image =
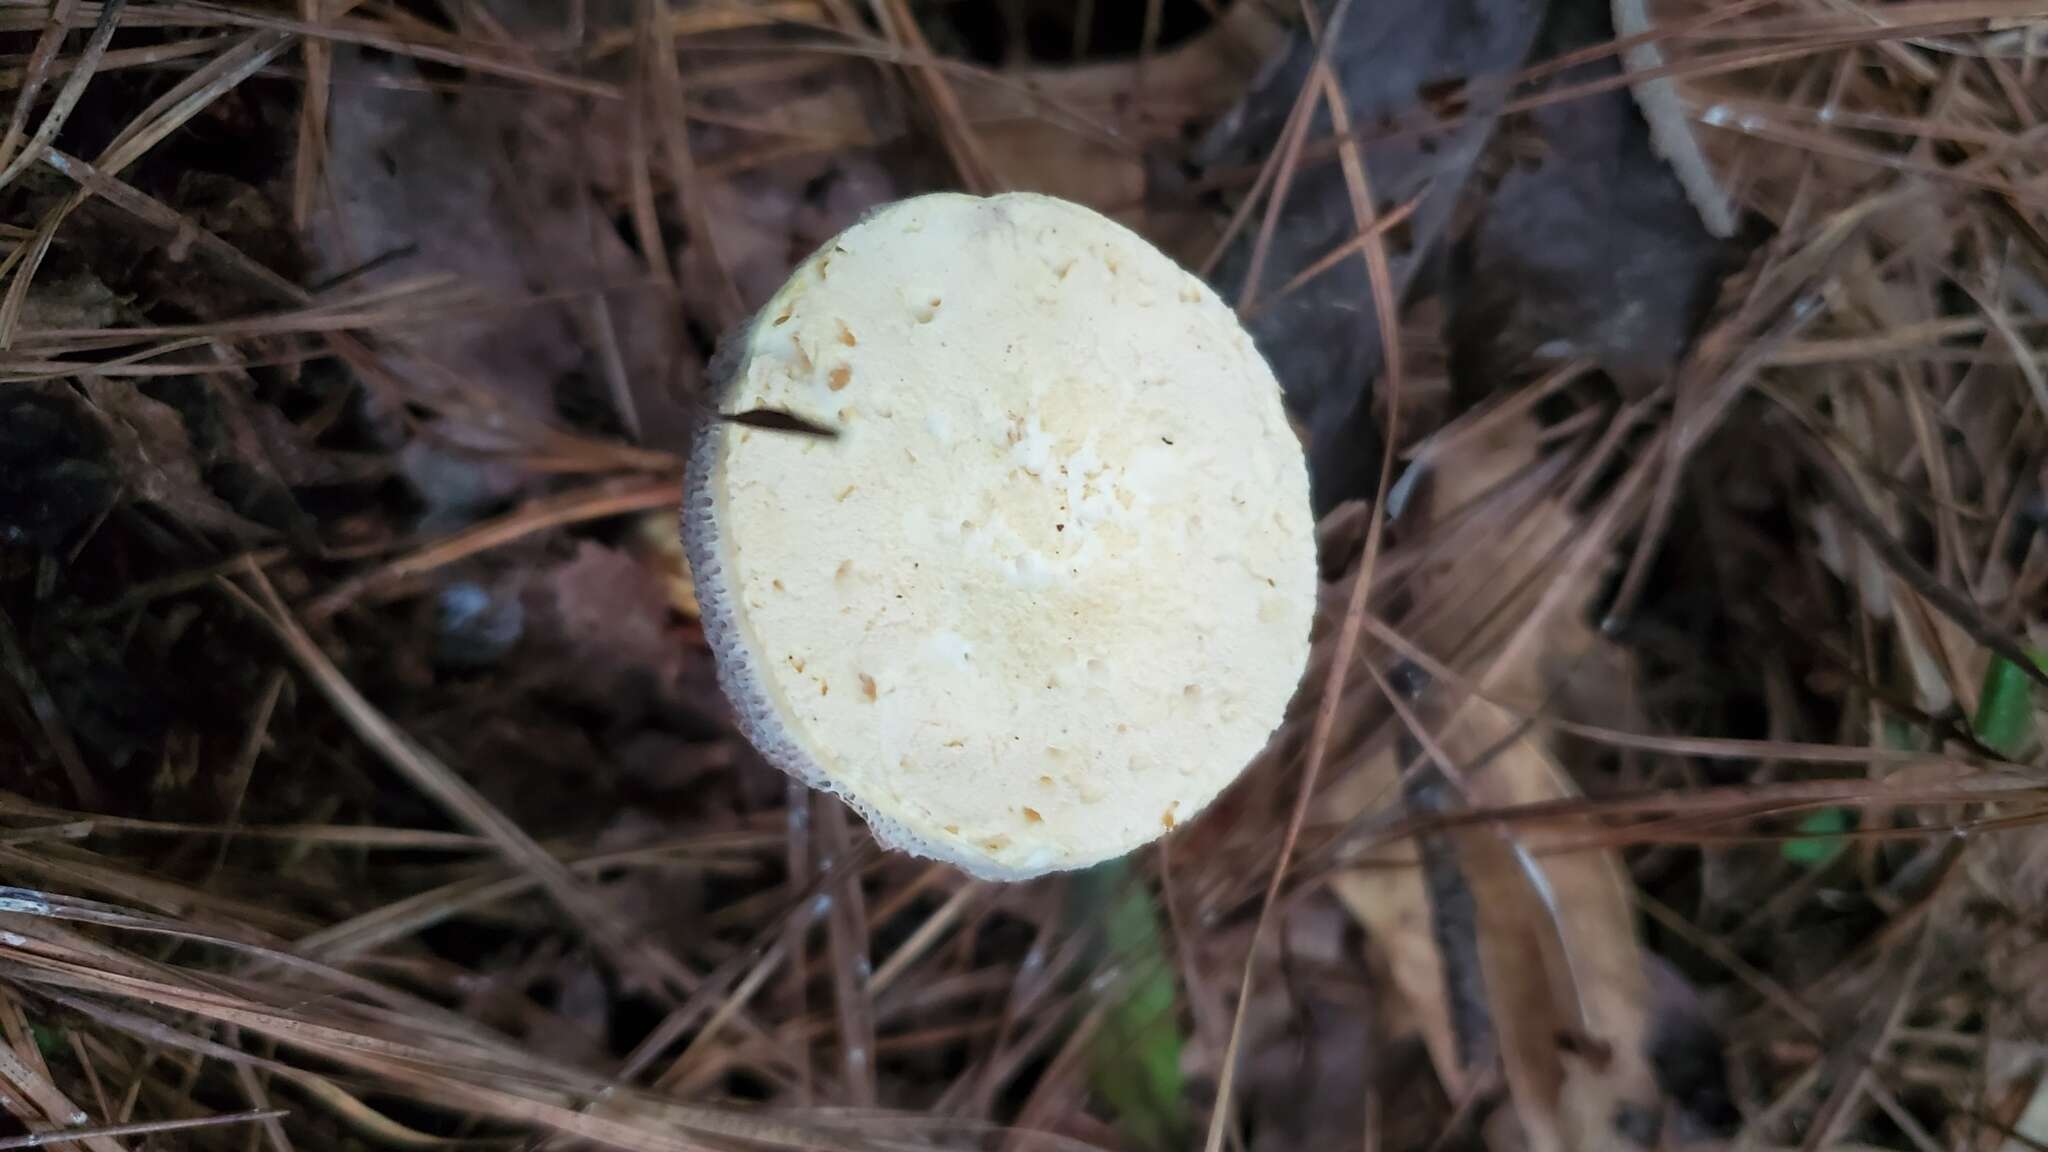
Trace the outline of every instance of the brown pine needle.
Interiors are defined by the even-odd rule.
[[[1315,719],[1295,800],[1252,934],[1252,945],[1245,959],[1229,1041],[1223,1055],[1215,1105],[1207,1131],[1206,1152],[1222,1152],[1228,1127],[1236,1071],[1261,940],[1276,905],[1326,757],[1345,683],[1356,656],[1369,594],[1375,577],[1385,519],[1383,502],[1375,505],[1362,548],[1362,556],[1345,611]],[[1392,480],[1403,381],[1402,348],[1398,326],[1399,301],[1395,294],[1383,237],[1376,231],[1372,195],[1362,159],[1354,154],[1346,157],[1347,181],[1351,186],[1361,231],[1375,238],[1364,250],[1384,354],[1384,381],[1387,391],[1385,440],[1376,492],[1388,493]],[[1318,46],[1318,58],[1307,85],[1319,89],[1333,116],[1342,117],[1344,96],[1326,63],[1327,39]],[[1331,27],[1341,24],[1350,0],[1340,0],[1331,17]]]
[[[673,476],[623,481],[608,481],[582,489],[540,498],[494,520],[481,523],[395,559],[348,580],[307,605],[306,614],[311,621],[323,620],[365,598],[374,596],[436,570],[530,536],[559,527],[676,506],[681,500],[681,480]]]
[[[17,1149],[46,1148],[123,1136],[150,1136],[163,1133],[272,1121],[291,1114],[283,1109],[263,1109],[214,1116],[85,1127],[69,1130],[0,1138],[0,1152]]]
[[[668,983],[671,975],[648,962],[648,954],[625,940],[611,922],[603,901],[455,772],[398,728],[354,687],[309,637],[260,571],[249,565],[242,574],[256,589],[256,599],[223,578],[216,585],[271,630],[300,668],[365,742],[399,772],[462,824],[489,839],[509,861],[534,875],[567,918],[581,926],[623,971],[647,974],[656,987]]]

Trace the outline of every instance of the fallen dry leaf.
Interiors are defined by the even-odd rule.
[[[1661,1126],[1659,1093],[1652,1069],[1648,991],[1627,882],[1616,852],[1601,850],[1546,854],[1591,832],[1590,821],[1522,832],[1515,843],[1494,829],[1467,830],[1455,837],[1478,912],[1478,949],[1506,1076],[1531,1148],[1538,1152],[1653,1147]],[[1470,778],[1476,808],[1525,804],[1577,795],[1568,777],[1537,740],[1522,738]],[[1505,712],[1474,704],[1457,740],[1446,739],[1445,751],[1462,763],[1484,754],[1517,725]]]
[[[1145,60],[1102,61],[1067,67],[1031,67],[1006,70],[1001,84],[962,85],[959,92],[964,115],[974,126],[982,149],[1007,188],[1044,193],[1087,204],[1141,230],[1152,232],[1146,145],[1177,142],[1187,127],[1218,115],[1283,41],[1282,27],[1257,3],[1234,4],[1216,24],[1187,42]]]
[[[680,711],[687,702],[677,694],[691,653],[670,619],[673,586],[658,570],[627,553],[586,540],[578,543],[573,557],[547,570],[528,592],[528,613],[534,641],[550,653],[551,675],[561,693],[615,717],[634,717],[649,709]]]
[[[141,500],[157,506],[195,528],[244,540],[263,539],[275,535],[268,529],[241,516],[208,486],[184,421],[175,409],[143,394],[130,383],[87,374],[78,378],[93,408],[101,416],[111,444],[110,457],[127,489]]]
[[[1611,91],[1538,107],[1505,123],[1495,156],[1502,171],[1471,234],[1455,255],[1448,313],[1453,375],[1462,394],[1481,396],[1536,362],[1591,358],[1628,390],[1646,392],[1669,381],[1730,266],[1726,251],[1701,222],[1678,179],[1652,148],[1650,134],[1626,92]],[[1533,54],[1537,60],[1561,56],[1606,38],[1606,29],[1585,12],[1560,13]],[[1548,83],[1560,89],[1608,81],[1620,66],[1604,58],[1561,72]]]
[[[427,503],[429,523],[465,523],[512,497],[531,481],[529,472],[495,467],[489,450],[546,441],[579,390],[589,392],[594,421],[617,423],[642,445],[679,448],[691,421],[682,391],[697,363],[670,289],[650,280],[647,261],[620,236],[603,184],[623,162],[612,152],[624,135],[617,106],[588,106],[548,95],[466,89],[446,101],[408,89],[421,79],[411,63],[346,49],[335,54],[328,162],[332,197],[310,222],[317,274],[371,290],[424,278],[445,278],[477,303],[380,334],[382,354],[406,390],[403,401],[468,418],[433,421],[401,456],[399,465]],[[371,391],[383,416],[397,398]]]
[[[1050,195],[1085,204],[1142,227],[1131,208],[1142,205],[1146,189],[1146,170],[1142,159],[1131,146],[1112,146],[1042,119],[1023,119],[979,128],[982,141],[1007,188]]]
[[[1537,1152],[1654,1147],[1661,1127],[1661,1099],[1653,1070],[1650,992],[1628,882],[1616,853],[1606,850],[1558,851],[1594,831],[1589,823],[1555,822],[1540,829],[1463,826],[1436,840],[1454,850],[1434,863],[1425,837],[1421,869],[1356,871],[1334,881],[1336,893],[1370,933],[1416,1018],[1448,1090],[1455,1096],[1499,1056],[1527,1147]],[[1579,529],[1576,519],[1539,488],[1510,514],[1512,529],[1487,524],[1487,506],[1530,486],[1515,483],[1537,466],[1532,429],[1517,419],[1459,440],[1429,464],[1434,478],[1418,511],[1415,545],[1457,559],[1415,582],[1430,592],[1392,624],[1413,641],[1498,697],[1520,703],[1545,699],[1563,676],[1603,644],[1583,621],[1599,572],[1579,575],[1586,586],[1539,624],[1534,643],[1508,643],[1551,587],[1546,566]],[[1444,761],[1403,781],[1400,760],[1416,753],[1418,738],[1383,742],[1362,771],[1331,793],[1325,816],[1349,821],[1406,795],[1427,808],[1432,793],[1450,810],[1482,809],[1570,798],[1579,791],[1541,734],[1527,734],[1518,717],[1482,699],[1458,699],[1454,686],[1434,683],[1418,693],[1412,710]]]
[[[112,327],[130,317],[129,302],[109,289],[99,279],[84,271],[74,271],[65,276],[43,276],[24,304],[19,324],[21,332],[32,333],[56,329],[96,329]]]
[[[1503,77],[1521,66],[1544,19],[1545,5],[1532,0],[1400,0],[1347,6],[1328,33],[1326,55],[1301,29],[1196,148],[1196,161],[1211,173],[1265,166],[1302,123],[1311,139],[1328,134],[1332,122],[1326,108],[1300,120],[1293,113],[1315,62],[1323,57],[1341,86],[1352,126],[1373,126],[1375,135],[1366,162],[1376,216],[1385,217],[1399,205],[1412,205],[1405,225],[1385,242],[1395,312],[1408,311],[1426,271],[1437,268],[1497,123]],[[1278,212],[1263,198],[1217,262],[1213,280],[1228,299],[1253,304],[1249,327],[1295,409],[1310,429],[1311,491],[1319,515],[1350,499],[1372,498],[1378,475],[1380,419],[1369,384],[1383,368],[1375,298],[1364,260],[1349,257],[1301,280],[1359,234],[1360,224],[1345,168],[1303,146]],[[1428,96],[1466,80],[1466,113],[1449,133],[1440,132],[1442,111]]]
[[[1000,84],[962,85],[960,92],[963,111],[974,122],[1081,114],[1106,121],[1127,113],[1143,116],[1151,131],[1170,130],[1184,121],[1210,117],[1228,105],[1274,53],[1286,44],[1285,28],[1263,4],[1232,4],[1220,20],[1206,31],[1145,61],[1109,60],[1064,67],[1021,68],[1006,71]]]
[[[1350,871],[1337,874],[1331,881],[1332,890],[1348,911],[1368,930],[1408,1008],[1450,1096],[1457,1097],[1466,1089],[1466,1062],[1459,1056],[1443,959],[1435,933],[1435,922],[1420,868],[1377,871]]]

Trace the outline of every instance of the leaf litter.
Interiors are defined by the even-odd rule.
[[[2039,4],[1462,2],[1442,5],[1091,0],[212,6],[58,3],[10,15],[0,374],[0,1010],[8,1142],[74,1137],[92,1147],[1171,1147],[1297,1148],[2026,1147],[2043,1134],[2041,744],[2032,666],[2043,636],[2044,277]],[[1118,216],[1215,276],[1275,363],[1309,450],[1322,524],[1326,605],[1301,699],[1259,764],[1203,818],[1104,873],[999,889],[875,850],[832,801],[788,787],[729,728],[671,526],[681,463],[718,335],[807,251],[876,202],[930,188],[1053,190]],[[771,434],[805,433],[771,413],[724,413]]]

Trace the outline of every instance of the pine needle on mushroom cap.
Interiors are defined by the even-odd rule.
[[[1270,371],[1231,311],[1203,284],[1131,232],[1082,207],[1038,195],[933,195],[892,205],[827,244],[798,270],[747,331],[722,407],[775,407],[841,430],[831,443],[714,424],[698,443],[685,530],[723,680],[750,737],[778,767],[851,800],[886,842],[991,877],[1018,878],[1119,857],[1199,812],[1257,753],[1278,723],[1305,664],[1316,576],[1305,467]]]

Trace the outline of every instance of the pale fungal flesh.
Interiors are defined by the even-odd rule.
[[[723,357],[722,410],[777,409],[838,430],[833,440],[711,422],[694,447],[683,523],[707,634],[744,732],[776,766],[850,801],[885,843],[993,878],[1020,878],[1119,857],[1196,815],[1258,754],[1280,721],[1307,659],[1317,580],[1305,465],[1271,372],[1228,307],[1198,280],[1128,230],[1084,208],[1047,197],[939,195],[894,203],[842,234],[802,264]]]

